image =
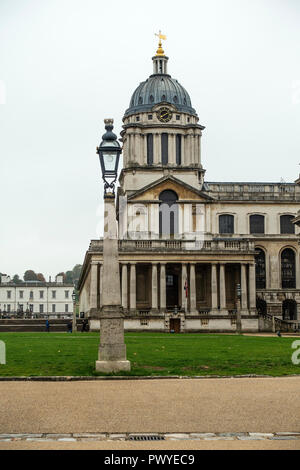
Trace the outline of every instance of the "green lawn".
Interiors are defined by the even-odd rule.
[[[126,333],[125,338],[127,349],[127,357],[131,361],[132,371],[122,375],[230,375],[253,374],[279,376],[293,374],[300,374],[300,365],[292,365],[291,357],[294,350],[290,347],[296,338],[282,337],[253,337],[232,335],[204,334],[184,334],[180,335],[159,333]],[[95,333],[0,333],[0,339],[6,343],[6,365],[0,365],[0,376],[39,376],[60,375],[89,376],[96,375],[94,370],[98,352],[99,334]]]

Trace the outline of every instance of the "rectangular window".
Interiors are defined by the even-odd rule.
[[[39,306],[39,313],[42,313],[40,314],[44,313],[44,306],[45,305],[41,304]]]
[[[69,311],[68,306],[69,308],[68,304],[65,304],[65,313],[68,313]]]
[[[55,313],[56,311],[56,305],[54,304],[52,304],[52,313]]]
[[[19,311],[23,313],[23,307],[24,309],[23,305],[24,304],[19,304]]]
[[[33,299],[33,291],[30,291],[30,299]]]
[[[40,299],[43,299],[44,297],[44,291],[40,291]]]
[[[219,233],[222,234],[233,234],[234,232],[234,216],[224,214],[226,215],[220,215],[219,218]]]
[[[55,300],[56,296],[56,291],[52,291],[52,298],[54,298]]]
[[[69,291],[65,291],[65,298],[68,299],[69,297]]]
[[[147,163],[148,165],[152,165],[153,163],[153,134],[147,134]]]
[[[19,291],[19,298],[22,299],[23,299],[24,291]]]
[[[136,118],[137,123],[138,122],[140,121],[140,117],[138,115]]]
[[[176,136],[176,163],[177,165],[181,165],[181,136],[182,135],[178,134]]]
[[[148,120],[152,120],[153,118],[152,114],[148,115]]]
[[[176,120],[180,120],[180,115],[176,115]]]
[[[30,304],[29,307],[30,313],[33,313],[33,304]]]
[[[162,161],[162,165],[167,165],[168,163],[168,135],[167,133],[163,133],[161,137],[161,149]]]
[[[7,306],[7,312],[10,313],[11,309],[11,307],[9,303]]]
[[[264,234],[265,232],[265,220],[264,216],[260,215],[251,215],[250,218],[250,233],[253,234]]]
[[[11,299],[11,291],[7,291],[7,299]]]

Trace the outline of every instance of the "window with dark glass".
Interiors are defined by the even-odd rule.
[[[163,133],[161,137],[161,149],[162,161],[162,165],[167,165],[168,163],[168,135],[167,133]]]
[[[294,234],[295,232],[295,226],[292,222],[294,216],[288,215],[282,215],[280,218],[280,233],[283,234]]]
[[[181,165],[181,136],[182,135],[178,134],[176,136],[176,163],[177,165]]]
[[[165,190],[160,194],[159,198],[160,202],[159,213],[159,231],[160,235],[169,236],[172,238],[178,233],[178,204],[177,206],[178,196],[174,191],[170,190]]]
[[[259,289],[265,289],[266,287],[266,272],[265,255],[264,251],[261,249],[256,249],[255,261],[256,269],[256,288]]]
[[[225,214],[219,216],[219,233],[222,234],[233,234],[234,232],[234,217],[233,215],[229,215]]]
[[[286,249],[282,252],[281,257],[281,272],[282,288],[296,288],[296,279],[295,258],[295,254],[293,250],[291,249]]]
[[[251,215],[250,218],[250,233],[253,234],[261,234],[265,233],[265,219],[263,215]]]
[[[148,165],[152,165],[153,163],[153,134],[147,134],[147,163]]]

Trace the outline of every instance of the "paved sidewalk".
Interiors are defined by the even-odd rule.
[[[104,381],[60,382],[0,382],[0,434],[15,433],[143,433],[149,432],[160,433],[231,433],[244,432],[259,433],[300,432],[300,377],[280,378],[247,378],[175,380]]]

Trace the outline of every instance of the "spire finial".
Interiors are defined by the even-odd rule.
[[[156,52],[156,56],[163,56],[165,55],[164,51],[162,47],[162,43],[161,40],[166,40],[167,38],[165,34],[164,36],[161,32],[161,30],[159,30],[159,34],[155,33],[155,37],[156,35],[159,39],[159,42],[157,51]]]

